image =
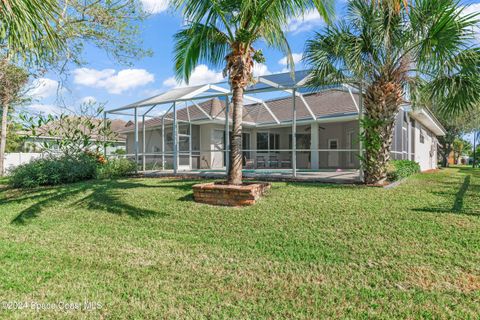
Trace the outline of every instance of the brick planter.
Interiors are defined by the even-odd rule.
[[[232,206],[243,206],[252,205],[271,187],[271,183],[245,183],[239,186],[233,185],[229,185],[225,183],[205,183],[203,184],[197,184],[193,186],[194,198],[196,202],[204,203],[213,205]]]

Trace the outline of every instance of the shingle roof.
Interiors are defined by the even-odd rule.
[[[330,89],[325,91],[307,94],[303,95],[305,100],[317,118],[325,117],[338,116],[358,113],[357,108],[349,92],[344,90],[336,89]],[[198,107],[194,105],[190,105],[177,111],[177,120],[188,121],[190,116],[190,121],[208,120],[208,117],[197,108],[200,107],[213,118],[225,119],[225,101],[215,98],[198,104]],[[244,105],[243,116],[243,121],[257,124],[266,123],[275,123],[275,120],[265,107],[260,103]],[[265,101],[272,112],[280,122],[291,122],[293,117],[292,106],[292,97],[288,97]],[[300,97],[296,97],[297,120],[311,119],[310,113]],[[145,127],[156,127],[161,126],[161,116],[145,121]],[[166,123],[170,123],[173,118],[173,112],[166,114]],[[129,123],[123,132],[133,131],[133,123]],[[353,94],[358,105],[358,94]],[[230,118],[232,115],[232,110],[230,110]],[[138,126],[141,127],[141,122]]]

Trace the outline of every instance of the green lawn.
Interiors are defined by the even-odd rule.
[[[364,187],[290,183],[275,183],[268,196],[253,207],[242,209],[223,208],[197,204],[192,201],[191,187],[196,181],[149,179],[129,179],[109,182],[99,181],[21,192],[0,187],[0,301],[50,303],[91,301],[101,303],[101,308],[80,311],[34,310],[7,310],[11,305],[0,304],[0,318],[64,317],[105,318],[289,318],[339,317],[362,318],[477,318],[480,313],[480,170],[454,168],[431,174],[416,175],[398,187],[390,190]]]

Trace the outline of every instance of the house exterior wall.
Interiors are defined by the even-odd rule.
[[[297,126],[297,154],[296,161],[298,169],[358,169],[360,165],[358,156],[359,132],[359,125],[357,120],[349,121],[311,124],[301,124]],[[437,168],[437,140],[434,134],[419,122],[411,118],[408,112],[401,109],[396,118],[391,151],[391,159],[410,159],[419,163],[423,171]],[[254,164],[254,168],[271,167],[265,163],[278,162],[277,168],[291,168],[291,138],[292,130],[290,126],[252,127],[245,126],[242,132],[250,134],[250,152],[244,152],[244,160]],[[224,125],[218,124],[204,124],[200,125],[192,125],[192,169],[225,169]],[[161,158],[162,144],[161,128],[155,128],[146,131],[146,142],[147,162],[159,162]],[[258,150],[257,138],[260,133],[274,134],[280,140],[275,149]],[[167,142],[165,147],[167,168],[173,165],[173,148],[171,138],[173,134],[171,126],[167,126],[165,130]],[[134,154],[134,135],[132,131],[127,135],[127,153]],[[188,166],[189,155],[187,150],[180,150],[180,165]],[[143,137],[140,127],[139,134],[139,153],[142,153]],[[317,130],[317,137],[312,140],[312,130]],[[315,161],[316,155],[318,159],[318,166]],[[299,142],[300,138],[304,138],[303,142]],[[315,139],[318,143],[312,143]]]
[[[415,121],[413,124],[414,134],[414,149],[413,160],[420,164],[421,171],[423,171],[434,169],[438,168],[437,159],[437,140],[430,130],[429,130],[419,122]]]

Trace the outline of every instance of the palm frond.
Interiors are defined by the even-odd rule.
[[[192,23],[185,28],[174,35],[175,45],[175,70],[177,78],[185,80],[188,83],[192,72],[198,63],[202,61],[217,66],[223,66],[229,49],[229,39],[225,34],[214,26],[206,25],[199,23]]]
[[[47,55],[55,55],[57,50],[60,50],[64,44],[57,34],[56,30],[59,12],[58,1],[54,0],[5,0],[0,2],[0,35],[2,44],[4,47],[7,55],[14,59],[18,55],[25,60],[34,60],[38,63],[41,57]]]

